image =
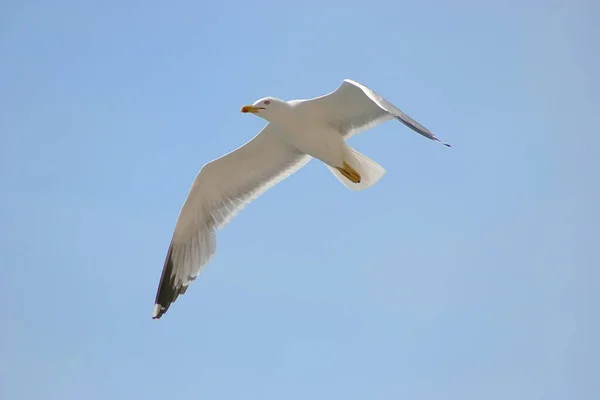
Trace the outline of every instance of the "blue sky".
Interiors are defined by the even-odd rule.
[[[592,1],[414,2],[397,1],[281,2],[106,1],[102,2],[3,0],[0,4],[0,182],[5,190],[0,198],[0,301],[3,307],[0,335],[0,398],[5,399],[331,399],[592,399],[599,391],[599,319],[599,260],[597,251],[600,154],[597,119],[600,102],[598,4]],[[164,257],[181,204],[200,166],[246,142],[265,124],[261,119],[239,113],[240,106],[267,95],[288,99],[314,97],[335,89],[347,77],[368,85],[454,146],[448,150],[393,121],[351,139],[350,144],[388,169],[385,178],[365,192],[349,192],[316,160],[250,205],[218,235],[217,254],[188,292],[157,322],[150,317]]]

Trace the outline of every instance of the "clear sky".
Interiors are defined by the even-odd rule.
[[[32,399],[333,399],[590,400],[600,392],[599,258],[598,254],[600,143],[597,121],[600,109],[598,1],[332,1],[96,1],[0,1],[0,250],[3,258],[0,268],[0,399]],[[368,85],[454,146],[446,149],[392,120],[350,140],[351,145],[387,168],[387,175],[373,188],[359,193],[347,190],[316,160],[251,204],[218,235],[217,254],[188,291],[157,321],[151,319],[154,297],[175,220],[194,177],[203,164],[243,144],[257,133],[265,121],[239,112],[241,106],[267,95],[288,99],[314,97],[335,89],[347,77]]]

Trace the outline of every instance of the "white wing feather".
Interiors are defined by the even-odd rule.
[[[194,181],[180,212],[165,261],[156,297],[153,318],[160,318],[179,295],[185,293],[189,284],[198,276],[201,268],[209,261],[216,251],[216,229],[224,226],[249,203],[275,185],[288,177],[308,163],[312,157],[302,153],[284,142],[273,125],[268,123],[263,130],[247,143],[235,150],[203,166]]]
[[[337,89],[326,95],[307,100],[299,100],[292,102],[298,108],[311,107],[311,112],[318,113],[333,126],[339,130],[346,139],[356,134],[360,133],[388,120],[397,119],[416,132],[428,138],[440,142],[434,134],[374,91],[366,86],[353,80],[345,79]]]

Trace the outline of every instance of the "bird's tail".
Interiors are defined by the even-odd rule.
[[[329,169],[338,180],[348,188],[352,190],[363,190],[372,186],[380,180],[386,172],[383,167],[364,155],[349,147],[345,156],[345,166],[342,168],[334,168],[326,164]],[[358,174],[358,179],[355,178]]]

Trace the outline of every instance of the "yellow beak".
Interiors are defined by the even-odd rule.
[[[255,114],[259,112],[259,110],[264,109],[264,107],[255,107],[250,105],[246,105],[241,108],[241,112],[244,113],[251,113]]]

